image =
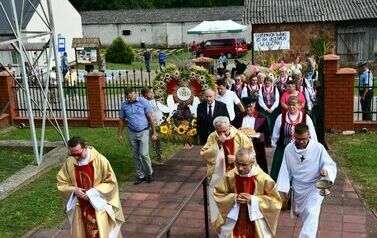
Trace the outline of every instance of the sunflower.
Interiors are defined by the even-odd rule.
[[[201,82],[205,82],[205,78],[206,79],[204,75],[201,75],[199,78],[200,83]]]
[[[195,72],[191,72],[190,75],[190,77],[194,77],[192,78],[196,77],[196,73]]]
[[[165,82],[161,81],[159,81],[158,80],[157,85],[161,87],[165,87],[166,86]]]
[[[194,119],[191,121],[191,127],[196,127],[197,121],[198,120]]]
[[[208,84],[204,84],[202,87],[203,90],[205,90],[209,89],[209,85]]]
[[[268,75],[269,77],[274,78],[274,76],[272,72],[271,71]]]
[[[188,129],[186,125],[182,124],[178,126],[177,130],[178,134],[182,135],[186,133],[187,129]]]
[[[176,77],[179,77],[180,76],[180,72],[178,71],[174,71],[173,75]]]
[[[158,89],[157,91],[156,89],[156,94],[159,95],[163,95],[164,91],[162,89]]]
[[[167,125],[164,125],[160,126],[160,131],[161,133],[166,135],[166,133],[167,135],[169,131],[169,127]]]
[[[181,82],[182,85],[187,85],[185,84],[189,83],[189,80],[184,78],[182,78],[180,82]]]
[[[191,129],[187,132],[187,136],[194,136],[198,133],[197,132],[196,128],[192,128],[194,129]]]
[[[165,73],[165,79],[169,79],[170,78],[170,74],[169,73]]]
[[[170,127],[167,133],[169,135],[173,134],[172,133],[172,129]]]

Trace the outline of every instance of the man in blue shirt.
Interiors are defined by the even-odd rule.
[[[225,71],[227,66],[228,60],[226,56],[225,56],[223,52],[221,52],[221,54],[219,58],[218,57],[218,62],[223,64],[223,65]]]
[[[162,69],[162,65],[164,67],[166,67],[166,53],[164,51],[160,51],[159,54],[159,61],[160,69],[162,72],[163,67]]]
[[[123,143],[124,139],[124,129],[127,125],[127,132],[128,138],[132,151],[132,155],[136,171],[137,179],[134,184],[139,184],[143,181],[147,181],[149,183],[153,181],[153,171],[149,154],[149,127],[151,127],[152,135],[152,140],[157,140],[157,133],[153,122],[152,111],[150,104],[146,99],[137,96],[135,90],[131,88],[126,90],[125,94],[126,96],[126,101],[122,105],[120,111],[120,118],[118,132],[118,139],[119,143]]]
[[[65,76],[69,70],[68,60],[67,58],[67,54],[68,53],[64,52],[62,57],[61,60],[61,66],[63,77],[65,77]]]
[[[367,61],[359,61],[357,65],[359,69],[359,82],[358,87],[359,91],[360,101],[362,109],[362,120],[364,120],[371,121],[372,119],[371,109],[371,105],[373,97],[373,83],[374,83],[373,79],[373,75],[371,71],[367,68]]]

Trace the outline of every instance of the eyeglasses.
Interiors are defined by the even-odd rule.
[[[254,164],[252,162],[248,163],[243,163],[245,164],[238,163],[236,160],[235,165],[235,166],[240,167],[246,168],[247,167],[251,164]]]
[[[83,154],[85,150],[83,147],[80,153],[72,153],[69,151],[68,150],[68,155],[75,157],[82,157]]]

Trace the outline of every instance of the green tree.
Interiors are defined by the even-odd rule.
[[[134,61],[135,57],[135,53],[131,46],[130,46],[124,42],[124,40],[120,37],[116,37],[118,38],[115,38],[110,46],[107,50],[105,54],[106,61],[108,62],[117,63],[130,64]]]

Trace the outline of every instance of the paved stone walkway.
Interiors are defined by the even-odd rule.
[[[156,181],[149,184],[145,183],[129,186],[121,194],[122,205],[126,218],[126,222],[122,229],[123,236],[128,238],[137,237],[155,237],[169,222],[186,198],[193,190],[206,173],[205,164],[198,155],[200,147],[195,147],[190,150],[181,150],[170,160],[164,165],[155,167]],[[351,184],[341,171],[338,171],[338,176],[330,196],[325,198],[320,219],[318,237],[339,238],[377,237],[377,220],[369,210],[365,208]],[[195,194],[192,200],[186,207],[172,227],[171,237],[204,237],[203,191],[201,187]],[[300,226],[298,218],[291,218],[288,212],[282,212],[279,219],[277,237],[282,238],[298,237]],[[51,230],[34,230],[25,237],[45,238],[49,237],[64,238],[69,237],[69,225],[66,223],[57,229]],[[217,237],[211,228],[209,237]],[[268,150],[269,164],[271,159],[271,150]]]

